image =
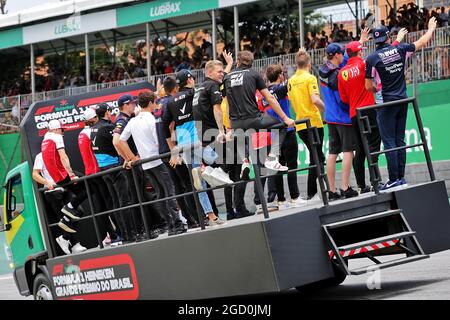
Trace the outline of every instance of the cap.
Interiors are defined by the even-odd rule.
[[[48,127],[49,130],[62,129],[62,126],[60,121],[55,119],[50,121],[49,120]]]
[[[364,48],[359,41],[353,41],[348,44],[347,44],[346,48],[347,54],[359,52],[360,51]]]
[[[342,54],[344,53],[343,49],[339,44],[335,43],[331,43],[326,47],[326,51],[327,55],[332,56],[338,53]]]
[[[85,121],[91,120],[92,119],[96,117],[97,117],[96,111],[92,108],[87,108],[83,113],[83,117]]]
[[[191,78],[195,79],[195,78],[192,73],[188,70],[186,69],[184,69],[177,72],[176,76],[176,80],[177,84],[182,84],[186,83],[189,78]]]
[[[373,31],[373,36],[375,44],[376,43],[381,43],[385,42],[387,38],[389,33],[389,29],[385,26],[380,26],[379,28],[375,28]]]
[[[121,96],[120,96],[118,100],[118,105],[119,107],[136,100],[129,94],[125,94]]]
[[[111,107],[106,103],[102,103],[97,105],[95,110],[98,117],[104,117],[105,113],[108,111],[112,111]]]

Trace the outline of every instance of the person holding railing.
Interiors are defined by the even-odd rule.
[[[317,165],[324,166],[325,158],[322,150],[324,133],[322,117],[320,112],[324,112],[324,103],[320,97],[317,79],[311,72],[311,57],[304,49],[300,49],[296,55],[297,72],[288,81],[288,96],[291,104],[296,114],[296,121],[305,118],[309,118],[312,126],[317,128],[319,139],[319,144],[317,147],[318,159],[319,163]],[[314,201],[320,201],[317,188],[317,172],[315,168],[311,168],[308,173],[307,192],[307,200]],[[312,149],[314,146],[310,144],[309,139],[310,134],[307,129],[305,124],[296,125],[297,134],[309,150],[309,154],[312,155]],[[316,165],[316,164],[310,156],[310,165]]]
[[[374,73],[381,78],[383,101],[388,102],[407,98],[405,73],[406,63],[406,59],[416,51],[421,49],[426,45],[433,35],[437,24],[436,18],[432,17],[429,21],[428,26],[428,30],[421,38],[412,44],[400,44],[394,47],[390,43],[389,30],[385,27],[374,29],[373,34],[374,40],[377,45],[376,51],[367,57],[366,62],[365,86],[368,91],[376,92],[376,88],[373,84]],[[386,150],[405,146],[405,134],[408,105],[404,104],[380,109],[377,112],[377,119],[380,131],[382,141]],[[386,157],[388,164],[389,180],[382,186],[381,191],[385,191],[408,185],[404,177],[405,173],[406,159],[406,150],[386,152]]]
[[[132,119],[121,134],[120,139],[124,153],[126,156],[126,162],[132,163],[139,161],[141,156],[144,159],[153,157],[159,155],[159,145],[155,118],[152,113],[155,108],[156,93],[151,92],[143,92],[139,94],[138,98],[141,109],[138,115]],[[158,189],[160,199],[175,196],[175,189],[167,168],[160,158],[141,164],[145,174],[149,174],[152,177],[155,184],[153,187]],[[180,219],[178,213],[178,206],[176,200],[173,198],[157,204],[160,212],[166,219],[169,229],[168,236],[184,233],[187,231]],[[139,156],[135,156],[131,150],[127,142],[132,136],[135,142]]]
[[[163,115],[163,128],[167,143],[172,153],[170,164],[174,167],[182,163],[176,148],[186,147],[199,142],[194,120],[192,106],[195,90],[195,78],[189,70],[181,70],[176,75],[176,80],[179,87],[179,92],[172,96],[167,103],[166,109]],[[187,164],[192,164],[193,167],[192,172],[194,187],[198,190],[206,189],[206,184],[201,175],[202,156],[198,155],[199,147],[194,150],[186,150],[183,154],[183,161]],[[208,217],[210,226],[215,226],[222,225],[226,223],[217,217],[213,210],[210,200],[206,192],[198,193],[199,200],[204,212]],[[172,134],[170,130],[170,126],[173,121],[175,124],[175,135],[176,141],[172,140]],[[216,159],[209,159],[213,161]]]
[[[59,120],[54,119],[48,123],[48,131],[45,135],[41,145],[42,158],[49,175],[55,184],[64,185],[78,178],[74,173],[71,167],[69,159],[65,151],[65,147],[63,137],[63,128]],[[74,194],[74,196],[71,201],[64,205],[61,210],[63,216],[58,225],[60,228],[69,233],[77,233],[76,229],[78,221],[82,216],[82,212],[77,210],[80,205],[87,197],[86,191],[79,183],[71,183],[64,187]],[[63,234],[62,240],[66,242],[63,246],[67,246],[69,238]]]

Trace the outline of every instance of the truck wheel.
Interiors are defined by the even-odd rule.
[[[43,274],[39,273],[34,280],[33,285],[33,295],[35,300],[53,300],[53,298],[51,288],[51,284],[47,277]]]
[[[333,264],[333,269],[335,276],[331,278],[322,280],[312,283],[297,287],[296,286],[296,290],[302,293],[304,293],[333,287],[337,286],[344,282],[347,276],[345,273],[344,273],[337,267]]]

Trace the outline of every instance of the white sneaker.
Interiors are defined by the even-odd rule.
[[[226,184],[230,184],[235,183],[228,177],[230,176],[226,173],[220,168],[215,168],[212,172],[211,177],[214,181],[215,179],[215,186],[218,186]]]
[[[59,245],[65,254],[71,254],[70,247],[71,244],[69,240],[64,239],[62,235],[58,237],[57,236],[56,241]]]
[[[267,206],[268,212],[279,210],[279,207],[277,202],[276,201],[272,201],[272,202],[267,203]]]
[[[307,204],[309,205],[310,204],[318,203],[322,201],[318,194],[316,194],[316,195],[311,198],[312,199],[307,200]]]
[[[294,207],[298,207],[305,206],[308,204],[308,201],[303,199],[299,197],[296,199],[291,199],[289,202],[290,206]]]
[[[214,171],[214,170],[212,167],[208,166],[207,165],[203,171],[200,170],[200,166],[199,169],[201,173],[201,178],[207,182],[211,187],[215,187],[216,186],[216,182],[212,175]],[[199,190],[198,188],[197,190]]]
[[[227,222],[222,220],[218,218],[217,218],[213,221],[214,220],[209,220],[209,223],[208,223],[210,227],[221,226],[227,224]]]
[[[273,160],[268,160],[267,158],[264,164],[265,167],[271,170],[278,171],[288,171],[288,167],[281,165],[278,160],[278,157],[277,157]]]
[[[107,235],[102,242],[104,247],[107,246],[111,245],[111,239],[109,233],[107,233]]]
[[[198,168],[193,168],[192,171],[193,183],[196,190],[200,190],[203,189],[201,183],[202,176],[201,174],[200,167],[196,167]]]
[[[279,201],[277,202],[279,210],[285,210],[291,208],[291,204],[286,201]]]
[[[259,205],[256,205],[256,214],[259,214],[263,213],[262,205],[261,204],[257,204]]]
[[[87,250],[87,248],[83,246],[78,242],[78,243],[73,246],[72,249],[72,253],[79,253]]]

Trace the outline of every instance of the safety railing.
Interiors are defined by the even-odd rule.
[[[369,172],[371,183],[376,194],[379,194],[379,183],[382,181],[378,163],[375,159],[381,154],[385,154],[390,152],[406,150],[407,149],[417,147],[422,147],[423,149],[428,169],[431,181],[436,180],[426,137],[417,101],[415,97],[408,98],[381,104],[364,107],[357,109],[357,118],[359,125],[360,133],[368,163]],[[370,152],[368,140],[368,135],[371,134],[371,125],[377,126],[377,124],[371,124],[369,118],[366,114],[368,110],[378,110],[386,108],[392,108],[404,105],[408,106],[412,104],[421,140],[421,142],[419,143],[392,148],[374,152]]]
[[[199,193],[235,186],[240,184],[255,183],[255,190],[258,194],[263,211],[263,215],[266,220],[270,217],[265,198],[261,179],[272,177],[277,175],[314,169],[317,173],[323,204],[328,205],[327,189],[329,189],[326,174],[319,163],[317,149],[320,144],[319,139],[319,135],[316,127],[312,127],[309,118],[295,121],[296,124],[305,124],[309,133],[308,137],[312,146],[311,159],[309,166],[301,168],[294,169],[284,172],[262,176],[257,159],[256,151],[250,152],[250,160],[253,166],[255,177],[250,179],[238,181],[231,184],[227,184],[198,190],[193,187],[193,190],[185,193],[148,201],[144,201],[143,194],[145,191],[140,189],[137,175],[143,173],[138,171],[140,166],[151,161],[170,158],[174,153],[169,152],[137,161],[130,169],[119,166],[74,180],[60,186],[64,188],[69,185],[76,183],[84,183],[86,189],[88,202],[90,211],[90,215],[82,216],[79,221],[92,219],[99,248],[103,248],[102,238],[99,228],[99,223],[97,219],[101,216],[111,214],[120,211],[123,215],[125,210],[139,208],[145,232],[148,240],[150,235],[150,229],[144,207],[161,202],[193,195],[194,197],[197,215],[201,229],[205,230],[204,219],[205,215],[203,213],[198,196]],[[132,170],[132,176],[134,188],[133,192],[137,194],[137,203],[109,210],[99,212],[95,212],[93,197],[90,186],[91,180],[111,174],[118,173],[123,170]],[[49,223],[48,214],[41,212],[45,223],[51,248],[50,257],[56,256],[56,247],[52,229],[57,227],[59,223]],[[179,148],[178,153],[191,152],[196,148],[201,148],[201,144],[197,143],[187,147]],[[187,163],[191,185],[194,186],[192,172],[192,163]],[[279,124],[267,129],[280,129],[285,128],[285,124]],[[39,189],[41,197],[47,191],[46,187]],[[130,210],[124,214],[133,214]],[[249,150],[254,150],[250,145]]]

